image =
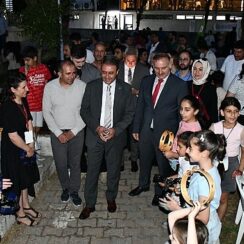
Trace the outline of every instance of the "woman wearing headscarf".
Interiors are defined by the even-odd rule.
[[[213,122],[217,122],[218,120],[217,96],[217,95],[215,86],[211,84],[208,80],[208,77],[211,69],[210,65],[208,61],[203,59],[198,59],[196,60],[195,60],[192,66],[192,75],[193,79],[192,83],[190,87],[190,93],[199,101],[200,105],[201,114],[204,120],[204,124],[201,125],[203,129],[208,129],[208,128]]]

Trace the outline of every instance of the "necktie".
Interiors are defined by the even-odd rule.
[[[152,102],[154,106],[160,89],[161,84],[163,83],[163,79],[158,79],[158,82],[156,86],[152,95]]]
[[[132,73],[131,68],[129,68],[128,73],[128,83],[131,84],[132,80]]]
[[[111,86],[109,85],[107,85],[106,95],[105,106],[105,110],[104,123],[104,127],[109,128],[111,127],[111,111],[112,103],[111,98],[112,100],[111,93]]]

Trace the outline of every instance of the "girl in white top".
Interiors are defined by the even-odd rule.
[[[222,134],[225,136],[227,145],[226,149],[227,153],[226,152],[227,167],[225,164],[225,171],[223,172],[221,184],[222,192],[221,198],[220,205],[218,209],[218,214],[221,221],[226,213],[228,205],[229,193],[236,191],[236,185],[235,176],[243,174],[244,164],[244,126],[243,126],[237,122],[241,106],[239,102],[236,98],[232,97],[226,97],[222,102],[220,108],[221,115],[224,117],[224,120],[211,125],[210,130],[217,134]],[[240,156],[240,164],[239,161],[238,156]]]

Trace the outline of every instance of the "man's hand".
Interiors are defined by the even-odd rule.
[[[139,90],[135,89],[136,88],[131,88],[132,92],[132,95],[137,95],[135,96],[139,95]]]
[[[105,130],[105,134],[104,137],[106,138],[106,142],[107,141],[111,139],[115,136],[115,129],[114,128],[110,128]]]
[[[67,139],[66,135],[63,133],[58,136],[58,141],[59,139],[60,143],[65,144],[63,143],[67,143],[68,140]]]
[[[115,129],[113,128],[109,128],[109,129],[102,126],[98,126],[96,130],[97,133],[102,141],[106,142],[111,139],[115,136]]]
[[[137,141],[139,141],[139,133],[132,133],[133,138]]]
[[[69,132],[64,132],[65,137],[66,136],[68,142],[70,140],[75,136],[71,130],[67,131]]]
[[[2,184],[2,188],[3,190],[8,188],[12,186],[12,183],[10,179],[3,179]]]

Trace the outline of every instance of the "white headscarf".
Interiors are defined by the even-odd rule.
[[[207,79],[209,75],[211,68],[211,67],[208,61],[206,60],[200,59],[196,59],[198,60],[195,60],[192,66],[192,70],[193,84],[197,85],[201,85],[207,82]],[[194,67],[198,61],[200,63],[203,65],[203,77],[200,79],[196,80],[193,75],[193,71]]]

